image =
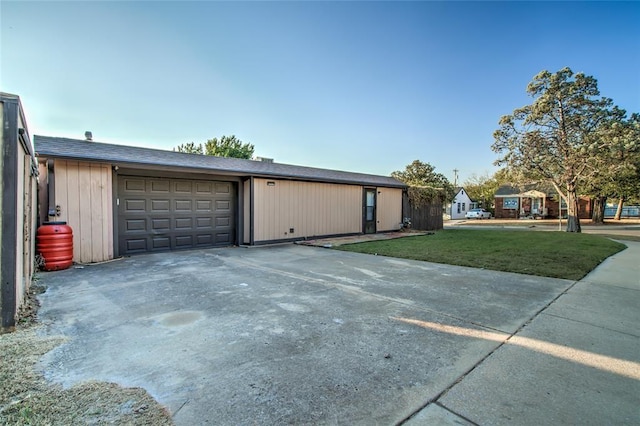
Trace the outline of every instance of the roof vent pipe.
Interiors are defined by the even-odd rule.
[[[90,131],[85,131],[85,137],[86,141],[91,141],[93,140],[92,136],[92,132]]]

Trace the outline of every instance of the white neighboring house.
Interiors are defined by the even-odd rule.
[[[447,212],[452,220],[459,219],[464,219],[467,212],[472,209],[477,207],[478,203],[471,200],[465,190],[461,187],[456,187],[456,193],[452,202],[449,207]]]

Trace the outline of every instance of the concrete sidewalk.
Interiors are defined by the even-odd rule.
[[[541,424],[620,425],[640,424],[640,243],[624,241],[628,248],[608,259],[583,279],[567,290],[459,381],[406,423],[410,425],[445,424],[471,424],[490,425],[506,424],[537,425]]]

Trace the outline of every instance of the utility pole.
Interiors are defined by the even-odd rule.
[[[454,175],[454,187],[457,187],[458,171],[460,170],[456,169],[453,169]]]

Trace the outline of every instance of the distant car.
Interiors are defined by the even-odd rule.
[[[467,212],[465,216],[468,220],[473,218],[478,219],[490,219],[492,215],[491,214],[491,213],[483,209],[472,209]]]

